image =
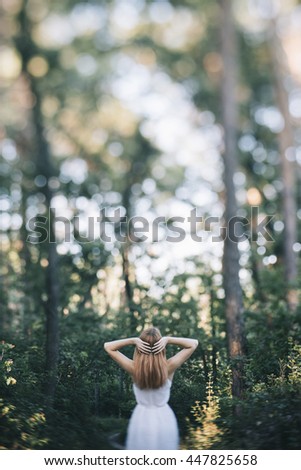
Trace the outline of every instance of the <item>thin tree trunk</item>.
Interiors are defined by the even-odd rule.
[[[48,183],[50,178],[55,174],[52,166],[50,150],[44,135],[43,116],[41,110],[41,97],[36,80],[27,73],[27,64],[31,57],[36,54],[36,48],[31,39],[31,26],[26,15],[26,1],[19,16],[20,30],[15,42],[18,50],[22,59],[22,68],[29,86],[29,90],[35,98],[35,104],[32,111],[32,126],[34,134],[33,138],[36,155],[36,162],[37,174],[44,176],[47,182],[43,189],[45,197],[45,204],[48,210],[47,213],[49,218],[50,212],[51,200],[53,196],[53,191]],[[46,242],[46,249],[48,260],[48,265],[46,269],[46,284],[45,288],[47,296],[47,300],[44,304],[46,317],[46,371],[47,375],[46,388],[46,394],[48,403],[52,402],[56,389],[59,346],[59,320],[58,316],[59,294],[58,261],[58,257],[54,240],[54,232],[51,217],[48,226],[49,229],[48,238]]]
[[[210,287],[209,293],[210,297],[210,316],[212,344],[212,383],[214,387],[216,385],[217,377],[217,358],[216,337],[216,323],[214,313],[214,289],[213,291],[211,284]]]
[[[123,273],[125,285],[125,290],[127,301],[127,302],[130,308],[133,303],[133,290],[130,279],[130,266],[128,257],[130,246],[128,241],[124,242],[124,246],[123,246],[121,251],[122,253],[122,257]]]
[[[130,325],[131,331],[136,331],[138,324],[137,319],[134,314],[138,307],[134,300],[134,295],[133,286],[131,282],[130,276],[131,268],[134,269],[134,267],[130,265],[129,256],[130,251],[132,242],[128,235],[127,231],[129,227],[129,224],[126,231],[126,240],[122,244],[121,250],[122,260],[122,264],[123,276],[125,284],[125,299],[130,312]],[[123,193],[123,204],[126,209],[126,214],[128,218],[128,224],[132,214],[132,209],[130,201],[131,189],[131,185],[133,184],[133,163],[131,169],[132,171],[129,171],[127,179],[128,183]]]
[[[129,252],[130,248],[130,240],[128,239],[121,248],[122,258],[123,275],[125,284],[125,292],[127,304],[130,312],[130,325],[131,331],[135,331],[138,325],[138,321],[134,314],[139,307],[134,300],[133,295],[133,288],[132,284],[130,280],[130,265],[128,257]]]
[[[260,270],[256,257],[256,253],[251,246],[250,259],[251,269],[252,273],[252,277],[254,282],[255,288],[255,298],[259,298],[257,299],[264,303],[267,299],[263,289],[262,288],[260,277]]]
[[[295,147],[294,137],[289,109],[288,96],[284,84],[284,68],[283,51],[275,30],[276,28],[273,21],[270,28],[270,37],[269,44],[273,69],[275,96],[277,106],[283,117],[284,122],[284,126],[282,130],[278,135],[280,155],[281,155],[281,171],[283,184],[282,197],[282,210],[284,225],[283,241],[285,273],[285,279],[287,287],[286,297],[288,306],[290,310],[294,311],[298,304],[298,294],[296,285],[297,281],[297,256],[292,247],[297,240],[297,219],[296,215],[297,211],[296,196],[296,165],[295,161],[290,161],[288,153],[290,150],[294,153]]]
[[[223,266],[223,281],[225,293],[225,299],[228,353],[231,361],[232,373],[232,396],[240,398],[243,393],[243,363],[245,351],[245,346],[243,316],[243,300],[242,291],[239,279],[239,256],[238,243],[233,238],[229,232],[229,223],[237,214],[237,205],[233,178],[237,163],[237,139],[236,132],[238,120],[238,113],[235,94],[237,87],[237,60],[235,27],[233,21],[231,0],[220,0],[221,48],[221,52],[223,63],[223,70],[221,80],[222,120],[224,131],[224,180],[226,196],[224,218],[227,229],[224,243]]]

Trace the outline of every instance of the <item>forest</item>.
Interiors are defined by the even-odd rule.
[[[170,403],[180,425],[181,449],[301,449],[301,307],[300,303],[301,165],[301,2],[294,0],[56,0],[0,0],[0,280],[0,449],[123,449],[127,426],[135,403],[131,379],[104,351],[104,342],[139,335],[143,329],[154,324],[164,335],[197,338],[199,345],[190,359],[174,375]],[[129,346],[124,351],[131,357],[134,349]],[[170,355],[178,349],[171,345],[167,351]]]

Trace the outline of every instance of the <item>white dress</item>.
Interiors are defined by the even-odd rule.
[[[163,450],[165,449],[174,450],[179,448],[179,435],[176,417],[174,413],[168,404],[172,381],[169,378],[159,389],[139,389],[137,385],[133,383],[133,388],[137,404],[133,411],[128,427],[126,442],[126,449],[131,450],[137,449],[142,450]]]

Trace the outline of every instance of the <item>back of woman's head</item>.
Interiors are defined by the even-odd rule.
[[[147,354],[140,352],[136,347],[134,354],[134,381],[140,389],[156,389],[162,386],[168,377],[166,354],[165,349],[157,354],[151,353]],[[143,331],[140,336],[140,340],[147,342],[152,348],[155,343],[159,341],[162,337],[160,331],[156,328],[152,327]]]

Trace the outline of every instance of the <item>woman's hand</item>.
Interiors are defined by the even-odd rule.
[[[163,351],[168,343],[168,337],[162,337],[159,341],[155,343],[152,349],[152,351],[154,354],[158,354]]]
[[[144,341],[143,341],[139,338],[135,338],[135,346],[137,347],[138,351],[144,354],[150,354],[151,352],[151,348],[150,344]]]

